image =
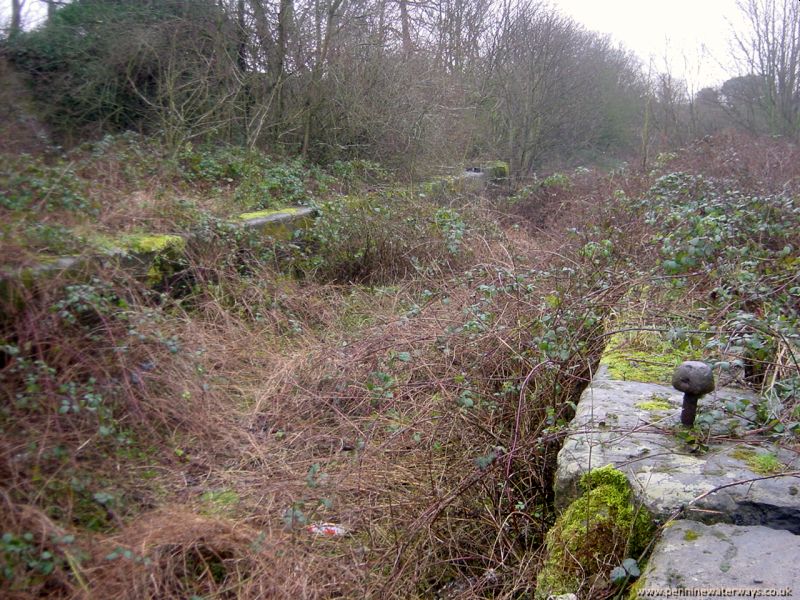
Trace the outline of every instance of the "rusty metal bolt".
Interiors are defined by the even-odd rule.
[[[714,390],[715,386],[712,370],[706,363],[697,361],[686,361],[677,367],[673,375],[672,384],[675,389],[684,393],[681,422],[685,427],[693,427],[697,409],[697,402],[700,397]]]

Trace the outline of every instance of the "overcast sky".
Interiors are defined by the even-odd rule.
[[[730,76],[731,61],[729,43],[731,26],[741,27],[741,18],[735,0],[550,0],[560,11],[593,30],[610,34],[641,57],[646,67],[652,58],[655,71],[664,71],[665,55],[670,64],[670,72],[688,81],[695,90],[706,85],[718,85]]]

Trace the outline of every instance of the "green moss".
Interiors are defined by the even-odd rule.
[[[509,177],[510,171],[508,163],[504,161],[493,161],[486,164],[484,168],[491,178],[497,180],[506,179]]]
[[[730,454],[734,458],[744,461],[753,472],[763,475],[770,475],[779,473],[787,467],[779,460],[775,454],[769,452],[763,453],[759,453],[754,450],[746,448],[737,448]]]
[[[611,378],[619,380],[653,383],[669,383],[676,366],[686,360],[697,358],[696,352],[691,349],[681,349],[674,346],[657,333],[636,331],[622,333],[612,336],[601,359],[601,364],[605,365]]]
[[[700,534],[699,533],[693,530],[687,530],[684,534],[684,540],[687,541],[695,541],[700,538]]]
[[[649,411],[662,411],[671,410],[673,407],[671,403],[665,398],[659,396],[653,395],[650,400],[636,403],[634,407]]]
[[[222,490],[208,491],[202,494],[201,501],[206,505],[204,510],[207,514],[216,515],[223,514],[231,512],[240,501],[240,496],[235,490],[227,489],[220,489]]]
[[[645,578],[642,576],[630,587],[628,595],[628,600],[638,600],[640,591],[645,588]],[[642,566],[642,572],[644,569]]]
[[[302,209],[298,207],[289,207],[275,210],[265,210],[240,214],[237,218],[244,221],[263,218],[280,214],[285,214],[294,215],[301,211]]]
[[[269,236],[275,239],[284,240],[291,239],[295,231],[308,228],[314,223],[314,219],[311,215],[303,216],[300,214],[305,209],[298,207],[291,207],[277,210],[267,210],[255,212],[244,213],[238,216],[238,220],[244,223],[249,227],[255,226],[260,235]],[[291,219],[276,219],[263,222],[258,221],[275,215],[283,215],[290,216],[301,215],[297,218]]]
[[[160,235],[146,235],[143,234],[130,236],[124,239],[124,247],[135,252],[154,253],[158,254],[167,253],[180,253],[185,249],[186,241],[182,236],[166,234]]]
[[[133,266],[136,270],[142,269],[150,285],[156,285],[162,282],[165,276],[173,272],[175,263],[180,259],[186,247],[186,240],[182,236],[170,234],[153,235],[145,234],[137,234],[127,236],[116,242],[127,252],[134,256],[129,266]]]
[[[626,557],[638,555],[648,542],[655,527],[648,512],[633,505],[631,491],[626,476],[609,465],[585,474],[581,479],[580,486],[584,493],[565,510],[548,533],[546,540],[547,557],[537,580],[535,598],[543,599],[553,595],[576,592],[581,582],[605,571],[607,563],[620,563]]]

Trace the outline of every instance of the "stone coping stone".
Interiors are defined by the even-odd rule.
[[[120,238],[118,247],[113,244],[103,250],[88,252],[84,255],[44,257],[32,265],[11,268],[0,265],[0,294],[7,293],[10,282],[21,281],[27,284],[41,277],[61,275],[80,275],[111,263],[117,264],[128,270],[135,276],[149,275],[156,257],[161,256],[176,258],[183,253],[188,240],[192,239],[192,234],[134,234]],[[279,238],[288,238],[294,230],[309,227],[317,213],[316,209],[309,207],[289,207],[283,209],[245,213],[230,222],[235,225]]]
[[[583,472],[610,464],[626,474],[633,490],[634,499],[648,509],[656,520],[663,522],[683,509],[683,517],[709,523],[721,522],[742,525],[762,525],[800,534],[800,477],[788,476],[751,481],[765,476],[760,457],[772,468],[787,472],[800,470],[800,458],[797,453],[776,447],[753,436],[711,445],[706,452],[694,452],[675,432],[680,430],[681,393],[670,387],[656,384],[609,380],[602,370],[583,394],[559,455],[555,484],[556,505],[563,508],[578,496],[578,481]],[[712,433],[734,436],[743,432],[744,419],[724,416],[724,404],[729,401],[756,400],[755,396],[744,390],[730,388],[717,391],[700,399],[697,416],[712,410],[720,411],[712,427]],[[746,482],[721,489],[695,501],[698,497],[715,489],[736,482]]]
[[[244,213],[239,216],[239,222],[246,228],[259,228],[265,225],[275,223],[289,223],[311,217],[316,216],[317,210],[311,207],[290,207],[292,208]]]
[[[642,578],[636,587],[638,591],[637,598],[654,597],[653,591],[672,591],[672,597],[688,597],[690,592],[697,591],[696,598],[744,597],[771,597],[800,598],[800,569],[796,568],[800,555],[800,536],[760,526],[737,526],[726,524],[705,525],[694,521],[678,520],[669,524],[656,544]],[[683,596],[677,590],[684,590]]]

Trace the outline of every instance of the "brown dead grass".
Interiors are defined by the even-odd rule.
[[[618,176],[608,179],[578,179],[571,191],[538,196],[514,208],[515,223],[504,217],[502,201],[473,208],[485,222],[500,221],[499,233],[471,233],[469,265],[377,286],[335,284],[288,278],[264,263],[247,262],[246,277],[224,249],[192,259],[193,294],[176,299],[155,294],[111,271],[102,275],[126,301],[124,308],[87,312],[76,325],[68,323],[50,308],[64,295],[60,283],[24,295],[24,304],[7,305],[12,318],[4,322],[3,339],[56,369],[41,380],[38,409],[16,407],[15,395],[27,385],[18,358],[3,353],[3,433],[0,457],[3,491],[0,515],[9,533],[34,533],[33,554],[50,551],[58,560],[53,573],[43,578],[22,563],[13,564],[14,581],[2,583],[8,597],[97,598],[430,598],[449,585],[460,598],[532,596],[546,531],[553,522],[551,480],[563,422],[595,366],[605,335],[603,320],[638,283],[629,277],[626,262],[649,254],[644,226],[607,202],[618,189],[633,197],[645,184],[644,178]],[[62,384],[92,377],[113,403],[116,423],[129,434],[129,444],[101,438],[93,414],[59,414]],[[572,226],[625,225],[611,262],[600,263],[580,252],[589,236],[567,234]],[[565,358],[544,355],[539,338],[551,327],[571,351]],[[305,523],[334,522],[349,528],[347,536],[328,538],[308,533]],[[108,491],[121,500],[103,509],[91,500],[97,491]],[[660,308],[637,302],[643,323]],[[86,494],[69,487],[71,479],[86,478]],[[101,524],[91,529],[85,521],[100,509]],[[610,593],[599,584],[587,597],[602,598]],[[52,541],[66,534],[77,536],[71,545]],[[54,458],[55,447],[63,447],[65,458]],[[524,286],[510,286],[519,275]]]
[[[725,180],[732,180],[743,189],[757,194],[796,193],[800,192],[800,174],[797,169],[800,164],[800,147],[789,140],[765,136],[758,136],[732,129],[714,136],[707,136],[694,142],[680,151],[675,159],[670,161],[667,166],[670,170],[687,172]]]
[[[123,286],[129,309],[96,315],[90,310],[85,322],[68,326],[49,308],[58,300],[60,286],[28,296],[13,322],[10,340],[35,351],[56,372],[45,377],[44,404],[37,413],[15,412],[8,422],[23,426],[5,437],[3,457],[8,505],[14,510],[31,501],[42,516],[59,504],[64,530],[76,533],[79,560],[68,561],[61,545],[54,550],[60,564],[41,586],[28,574],[29,591],[15,590],[19,596],[161,598],[359,597],[416,597],[463,577],[477,589],[519,589],[521,573],[531,569],[549,519],[549,474],[558,439],[543,432],[545,405],[556,381],[529,378],[523,391],[502,392],[503,383],[520,383],[527,374],[545,371],[528,349],[529,325],[544,308],[533,294],[503,293],[484,305],[494,315],[489,327],[470,335],[458,330],[482,299],[474,285],[505,286],[525,249],[508,240],[473,239],[475,281],[467,283],[460,278],[405,282],[388,289],[297,282],[264,269],[245,284],[234,272],[201,270],[200,290],[187,309],[141,292],[132,281]],[[109,387],[122,387],[114,413],[132,435],[130,451],[97,437],[91,417],[58,415],[59,386],[100,373]],[[110,488],[119,499],[97,532],[83,530],[86,498],[43,488],[31,478],[37,471],[54,481],[89,473],[91,491]],[[288,527],[284,516],[294,506],[306,521],[341,522],[351,533],[340,539],[319,539],[300,527]],[[56,446],[67,448],[67,462],[58,465],[42,457]],[[571,367],[562,381],[579,387],[585,375]],[[20,458],[20,448],[35,437],[41,452]],[[513,506],[524,499],[539,507],[536,517]],[[467,410],[458,404],[465,391],[481,405]],[[26,521],[10,521],[16,533],[32,529]],[[473,461],[492,452],[496,458],[482,468]],[[36,552],[45,547],[49,533],[38,536]],[[7,357],[6,372],[13,378],[15,359]],[[173,355],[163,340],[174,340],[180,349]],[[117,547],[131,555],[108,559]],[[433,292],[420,304],[421,286]],[[17,564],[17,574],[24,582],[26,570]],[[125,353],[108,353],[122,343]]]

